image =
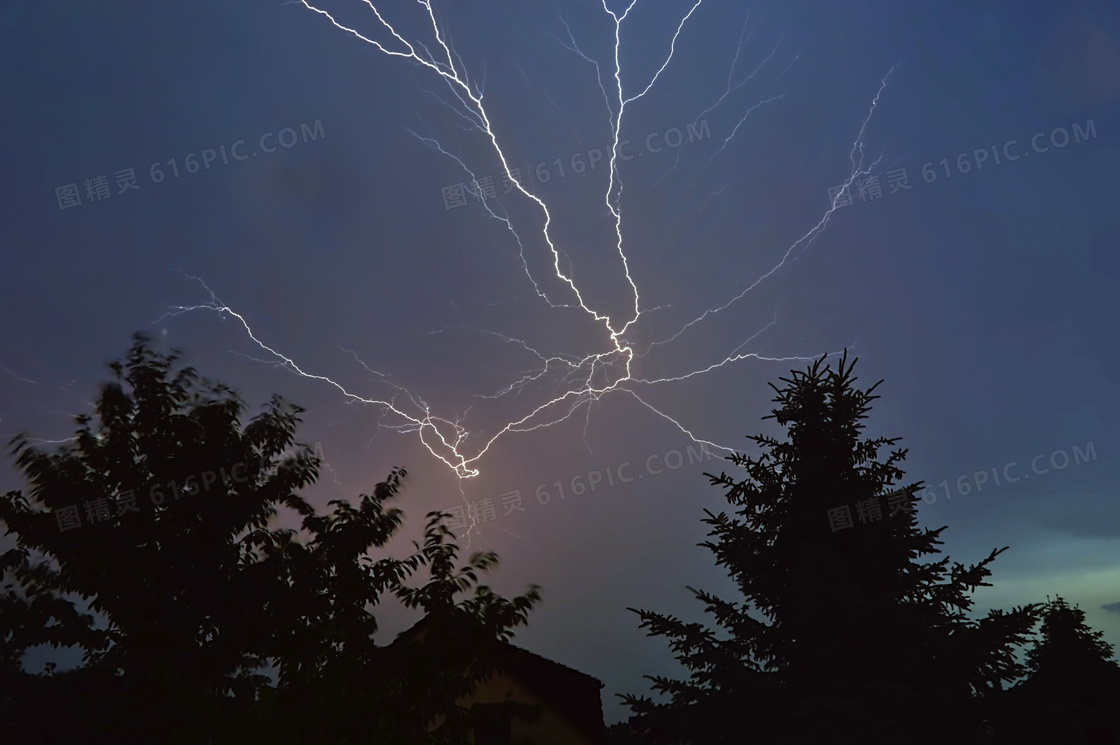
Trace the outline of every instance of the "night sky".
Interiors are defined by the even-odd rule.
[[[601,679],[607,723],[626,716],[613,694],[648,692],[641,675],[679,671],[665,643],[645,638],[627,605],[703,619],[685,584],[732,596],[730,585],[704,548],[703,510],[728,507],[702,472],[723,470],[728,447],[755,454],[745,435],[774,432],[770,381],[848,347],[863,386],[885,379],[866,434],[903,437],[909,479],[928,482],[921,524],[940,527],[950,558],[969,564],[1006,545],[976,609],[1007,608],[1061,594],[1120,645],[1120,515],[1115,484],[1120,465],[1120,315],[1120,11],[1113,2],[964,3],[638,0],[620,24],[618,58],[624,99],[614,189],[607,195],[619,91],[615,76],[615,22],[600,1],[454,0],[433,8],[457,74],[481,100],[486,116],[454,81],[424,6],[402,0],[377,4],[382,16],[430,67],[417,62],[363,1],[340,0],[315,6],[384,48],[384,52],[298,2],[70,3],[10,0],[0,6],[0,249],[0,436],[66,439],[138,329],[238,392],[254,412],[276,392],[308,409],[299,439],[320,443],[327,467],[309,494],[318,506],[369,491],[397,465],[410,470],[399,505],[409,518],[392,551],[405,554],[429,510],[479,504],[463,545],[498,551],[503,567],[487,581],[507,596],[538,582],[545,598],[515,642]],[[629,378],[610,335],[633,319],[630,274],[642,314],[617,339],[636,352]],[[379,613],[386,642],[415,618],[387,607]],[[506,180],[492,134],[525,190],[544,202],[545,209]],[[0,474],[0,491],[24,487],[9,458]],[[452,443],[478,476],[459,480]],[[625,267],[609,203],[619,210]],[[458,186],[475,178],[485,203]],[[502,498],[518,491],[523,512]],[[625,2],[605,0],[619,18]]]

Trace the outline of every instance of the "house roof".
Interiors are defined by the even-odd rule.
[[[502,672],[515,678],[542,699],[550,704],[565,718],[595,742],[602,741],[605,731],[600,692],[605,685],[597,678],[504,641],[499,646],[495,661],[496,667]],[[411,636],[424,628],[426,619],[422,620],[398,635],[398,639]]]

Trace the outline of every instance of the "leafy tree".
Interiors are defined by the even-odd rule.
[[[159,354],[138,334],[125,361],[111,364],[116,379],[102,386],[93,415],[78,415],[76,438],[51,454],[21,435],[11,441],[14,456],[30,487],[0,498],[0,518],[18,545],[0,558],[0,571],[8,581],[0,595],[0,702],[13,737],[22,742],[204,743],[242,742],[265,733],[274,743],[461,742],[475,715],[454,703],[488,669],[487,651],[523,622],[539,595],[536,587],[509,601],[478,582],[478,575],[498,565],[494,553],[475,554],[462,569],[441,512],[429,513],[424,543],[405,559],[369,557],[369,550],[384,547],[403,522],[403,512],[385,505],[397,495],[406,472],[399,468],[356,504],[332,500],[330,514],[321,515],[298,492],[317,478],[320,459],[294,436],[302,409],[276,397],[242,428],[245,405],[229,388],[204,380],[190,367],[176,369],[177,353]],[[376,646],[374,609],[386,592],[423,611],[441,631],[429,645]],[[81,667],[65,674],[27,675],[20,666],[26,649],[44,644],[81,650]],[[303,531],[267,527],[283,506],[300,517]],[[86,508],[81,529],[60,530],[59,516],[76,504]],[[407,583],[426,564],[431,578],[418,588]],[[261,671],[271,665],[277,673],[276,685]]]
[[[972,621],[970,593],[985,582],[998,550],[976,565],[918,562],[920,556],[939,553],[941,529],[918,529],[915,506],[920,482],[896,490],[907,450],[895,449],[882,461],[878,452],[900,438],[860,439],[876,386],[859,391],[846,354],[835,371],[821,360],[774,387],[778,407],[767,417],[789,431],[786,442],[763,434],[749,438],[764,451],[759,457],[736,454],[727,459],[747,472],[742,480],[708,474],[712,484],[723,487],[736,515],[706,513],[712,539],[704,543],[733,579],[743,599],[735,602],[689,588],[715,620],[718,630],[656,612],[632,609],[649,635],[667,637],[688,678],[648,677],[667,703],[624,694],[625,703],[661,733],[656,742],[719,743],[900,743],[964,742],[983,737],[986,699],[1022,673],[1013,653],[1038,617],[1034,605]],[[832,520],[854,505],[853,526],[836,530]]]
[[[1076,745],[1092,743],[1120,743],[1120,667],[1113,659],[1113,646],[1103,641],[1103,632],[1092,631],[1085,621],[1085,613],[1059,597],[1045,604],[1042,615],[1041,634],[1027,654],[1029,676],[1008,692],[997,726],[1003,743],[1047,743],[1060,742]]]

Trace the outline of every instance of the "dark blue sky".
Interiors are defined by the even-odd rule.
[[[613,693],[647,691],[641,675],[676,669],[664,644],[644,639],[626,605],[701,617],[684,585],[730,590],[703,548],[702,509],[727,505],[701,474],[723,464],[688,462],[689,436],[741,450],[773,405],[767,384],[802,361],[849,347],[864,385],[885,378],[868,434],[904,437],[909,478],[931,484],[921,521],[945,531],[946,552],[966,564],[1009,544],[977,606],[1007,608],[1058,593],[1085,609],[1090,623],[1120,644],[1120,617],[1101,606],[1120,601],[1120,518],[1113,481],[1120,460],[1117,285],[1120,278],[1120,13],[1108,3],[702,2],[684,24],[671,59],[646,95],[627,104],[621,125],[622,243],[643,314],[623,338],[641,353],[711,309],[727,306],[632,364],[633,379],[679,378],[742,354],[755,355],[670,383],[623,382],[553,426],[501,435],[472,466],[481,474],[461,482],[403,417],[342,392],[462,424],[458,451],[472,459],[502,428],[564,392],[618,383],[618,355],[573,371],[570,361],[612,351],[608,331],[580,308],[550,308],[528,277],[556,306],[578,302],[555,272],[539,204],[503,186],[494,146],[436,70],[381,52],[298,3],[7,3],[0,7],[3,272],[0,276],[0,434],[65,439],[134,331],[144,328],[257,406],[275,391],[308,408],[302,439],[321,442],[330,469],[311,493],[319,503],[367,490],[396,464],[411,470],[403,500],[412,538],[431,509],[491,498],[496,512],[470,532],[471,548],[496,548],[504,562],[492,585],[509,594],[539,582],[545,599],[518,643],[603,679],[608,723],[624,716]],[[615,114],[614,23],[600,2],[455,1],[434,9],[510,163],[551,214],[549,236],[587,304],[620,327],[634,308],[605,197]],[[661,66],[692,1],[639,0],[621,26],[619,60],[625,98],[641,92]],[[377,6],[418,53],[442,53],[421,5],[401,1]],[[394,52],[405,51],[362,1],[317,6]],[[474,199],[450,209],[443,189],[470,178],[494,176],[493,211],[508,216],[521,240]],[[814,240],[799,243],[830,211],[829,189],[853,179],[851,151],[866,120],[852,207],[837,207]],[[204,309],[168,316],[176,308],[210,303],[209,289],[249,324],[257,340],[317,378],[302,378],[251,338],[235,315]],[[571,407],[552,407],[516,430],[560,419]],[[525,510],[507,515],[500,496],[517,490]],[[573,494],[592,470],[604,474],[594,493]],[[9,465],[0,475],[2,490],[23,486]],[[389,612],[387,635],[410,621]],[[130,168],[137,188],[120,191]]]

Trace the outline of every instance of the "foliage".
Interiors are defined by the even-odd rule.
[[[1103,634],[1087,627],[1084,612],[1058,597],[1043,608],[1040,633],[1027,654],[1028,677],[1009,691],[996,716],[1001,742],[1027,744],[1061,742],[1071,745],[1106,743],[1114,745],[1120,743],[1120,666],[1112,659],[1113,647],[1102,639]]]
[[[835,371],[819,362],[774,386],[778,406],[768,418],[789,431],[786,441],[760,434],[749,438],[763,450],[759,457],[735,454],[727,459],[747,472],[742,480],[708,474],[712,484],[724,488],[735,515],[706,513],[711,539],[704,543],[736,584],[742,599],[733,602],[689,587],[719,628],[634,608],[649,636],[664,636],[689,675],[684,679],[647,676],[667,701],[624,695],[625,703],[661,733],[654,741],[702,743],[788,742],[968,742],[983,735],[983,703],[1023,672],[1013,654],[1038,617],[1035,606],[992,612],[978,621],[970,618],[972,590],[988,584],[989,565],[1002,550],[971,566],[918,560],[939,552],[941,529],[918,529],[916,509],[921,482],[905,486],[898,504],[886,497],[906,475],[899,466],[908,451],[895,448],[881,461],[879,451],[894,446],[900,438],[860,439],[876,387],[858,390],[846,354]],[[833,530],[828,511],[853,503],[865,519],[846,529]]]
[[[332,500],[330,514],[321,514],[298,493],[317,479],[320,459],[294,436],[303,409],[275,397],[242,428],[245,405],[229,388],[203,379],[190,367],[175,369],[179,353],[159,354],[138,334],[125,361],[110,365],[116,378],[102,386],[93,415],[78,415],[75,439],[48,453],[22,435],[12,439],[12,451],[29,487],[0,498],[0,517],[18,545],[3,556],[0,570],[9,580],[0,597],[0,697],[16,740],[135,743],[239,742],[264,734],[276,743],[359,742],[439,743],[461,741],[473,715],[454,703],[487,669],[487,651],[525,621],[539,595],[536,587],[510,601],[477,581],[499,561],[494,553],[476,554],[457,570],[457,550],[439,512],[428,513],[424,543],[406,558],[371,558],[369,551],[384,547],[404,522],[401,509],[386,506],[399,493],[406,470],[398,468],[355,504]],[[375,608],[387,593],[426,613],[437,633],[430,644],[377,646]],[[26,649],[42,644],[80,649],[82,664],[72,672],[29,676],[20,667]],[[62,532],[57,513],[74,504],[92,504],[109,518]],[[299,518],[301,529],[268,527],[283,509]],[[408,584],[425,565],[431,578],[417,588]],[[130,494],[139,508],[126,511]],[[275,684],[263,671],[275,669]]]

